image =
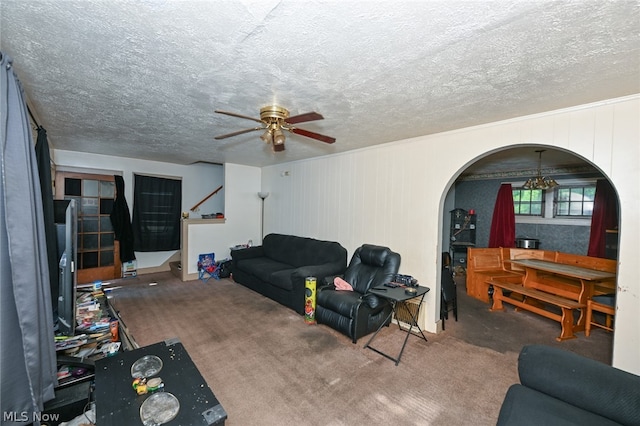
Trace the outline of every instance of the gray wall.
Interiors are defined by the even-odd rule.
[[[590,233],[590,226],[554,225],[522,224],[516,224],[516,237],[525,236],[531,238],[535,238],[540,240],[540,248],[546,250],[550,250],[576,254],[583,255],[587,255]]]
[[[479,180],[477,181],[460,181],[455,184],[455,208],[461,208],[467,210],[474,209],[477,215],[476,234],[476,247],[487,247],[488,243],[494,205],[497,193],[502,182],[501,180]],[[587,254],[590,230],[590,226],[555,225],[539,224],[516,224],[516,237],[524,237],[540,239],[540,249],[550,250],[583,255]]]

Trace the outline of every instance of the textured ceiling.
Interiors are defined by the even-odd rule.
[[[1,51],[11,56],[30,103],[54,148],[186,164],[200,161],[263,166],[361,148],[372,145],[596,101],[640,92],[640,3],[636,1],[264,1],[252,0],[197,1],[157,0],[119,1],[1,0]],[[286,152],[275,153],[259,139],[259,131],[218,141],[213,136],[255,126],[252,121],[213,113],[217,109],[258,117],[260,108],[273,102],[288,108],[292,115],[312,111],[322,113],[326,119],[298,125],[302,128],[337,138],[333,146],[297,135],[287,134]]]

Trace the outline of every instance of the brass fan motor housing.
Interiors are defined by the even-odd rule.
[[[276,121],[286,120],[290,115],[288,110],[282,107],[275,105],[269,105],[271,106],[266,106],[260,109],[260,117],[263,122],[270,123]]]

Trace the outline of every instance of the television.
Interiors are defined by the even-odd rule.
[[[69,336],[74,335],[75,331],[76,290],[77,280],[76,276],[77,254],[77,209],[76,200],[56,200],[54,210],[60,211],[62,207],[66,204],[64,219],[64,223],[56,223],[58,241],[59,263],[59,280],[57,313],[57,329],[59,334]],[[61,216],[55,222],[61,221]]]

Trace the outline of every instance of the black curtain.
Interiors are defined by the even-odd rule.
[[[134,241],[134,249],[139,252],[180,250],[180,236],[181,192],[181,181],[179,180],[139,175],[135,175],[133,219]]]
[[[50,274],[50,285],[53,314],[57,319],[59,288],[58,262],[60,257],[57,246],[57,238],[54,215],[50,152],[48,143],[46,130],[39,125],[37,129],[38,133],[35,150],[41,189],[46,242],[47,246],[47,256]]]
[[[116,190],[116,195],[110,216],[111,221],[114,231],[115,238],[120,244],[119,251],[120,262],[128,262],[136,259],[134,251],[134,235],[131,222],[130,211],[125,197],[124,184],[124,180],[122,176],[114,175]]]

